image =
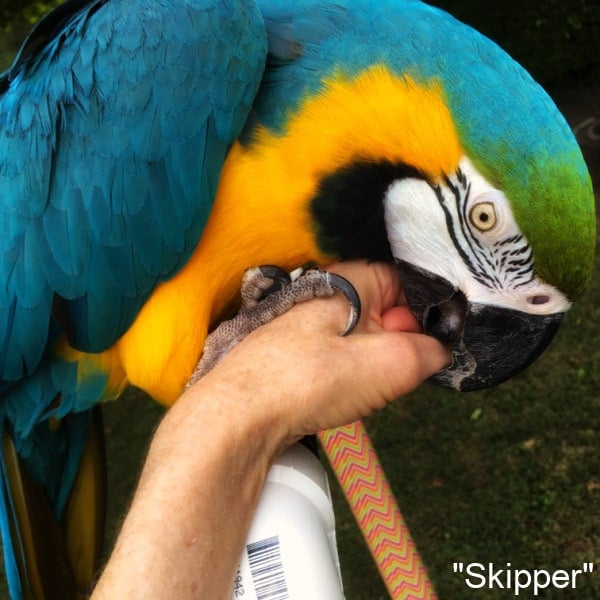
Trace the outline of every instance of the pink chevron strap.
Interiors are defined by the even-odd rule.
[[[436,600],[436,595],[407,526],[404,520],[369,436],[361,420],[349,425],[320,433],[319,438],[348,501],[390,595],[393,600]]]

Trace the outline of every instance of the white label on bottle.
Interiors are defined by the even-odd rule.
[[[284,571],[281,557],[279,536],[277,535],[246,545],[246,549],[257,600],[290,600]]]

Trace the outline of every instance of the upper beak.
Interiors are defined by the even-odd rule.
[[[425,333],[436,338],[452,350],[452,364],[434,375],[431,381],[463,391],[477,390],[499,384],[522,371],[541,355],[553,338],[562,319],[563,313],[547,315],[533,315],[508,308],[469,302],[463,293],[438,276],[402,261],[396,261],[403,288],[409,305],[419,321]]]

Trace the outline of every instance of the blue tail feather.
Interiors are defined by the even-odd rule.
[[[23,594],[17,560],[17,553],[24,559],[23,549],[19,533],[16,530],[16,539],[13,537],[11,524],[15,521],[15,511],[10,490],[5,460],[4,456],[4,452],[0,452],[0,474],[1,478],[0,501],[0,533],[2,541],[5,574],[9,590],[10,597],[14,600],[22,598]],[[3,424],[0,424],[0,449],[4,448],[4,438],[6,434]]]
[[[100,373],[83,381],[77,377],[78,363],[64,361],[50,352],[35,374],[8,389],[3,396],[0,406],[0,440],[3,450],[10,443],[9,436],[20,459],[20,468],[25,470],[33,482],[42,486],[50,510],[59,526],[77,473],[88,435],[94,406],[103,398],[107,380],[106,375]],[[6,575],[11,599],[23,598],[23,589],[28,583],[20,581],[19,565],[26,564],[25,549],[32,542],[23,540],[23,532],[19,531],[15,507],[16,503],[14,494],[20,494],[20,490],[11,489],[14,484],[14,466],[7,466],[7,453],[3,451],[0,455],[0,531],[2,538]]]

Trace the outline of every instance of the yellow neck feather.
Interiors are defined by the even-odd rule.
[[[409,76],[398,77],[382,66],[375,65],[352,79],[339,74],[325,81],[322,91],[304,101],[297,113],[290,118],[283,135],[277,136],[260,126],[255,133],[252,149],[258,167],[263,168],[263,177],[315,185],[315,176],[334,172],[356,160],[388,161],[394,163],[405,163],[427,174],[434,180],[455,170],[462,156],[462,152],[452,118],[444,101],[442,86],[436,79],[424,84],[418,84]]]

